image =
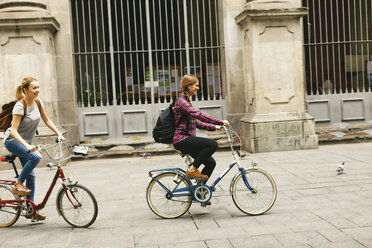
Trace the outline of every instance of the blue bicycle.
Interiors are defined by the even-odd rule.
[[[239,140],[239,136],[229,128],[224,127],[232,153],[234,160],[221,175],[209,186],[197,179],[194,185],[187,176],[185,171],[180,168],[174,168],[151,170],[148,175],[152,178],[147,188],[146,195],[148,205],[153,212],[160,217],[168,219],[177,218],[181,216],[187,212],[193,202],[198,202],[204,205],[212,198],[212,193],[216,190],[216,186],[233,167],[237,164],[239,172],[233,178],[230,185],[230,192],[234,203],[239,210],[249,215],[259,215],[264,213],[271,209],[276,200],[277,194],[277,188],[274,180],[269,173],[257,167],[257,163],[252,162],[252,167],[244,169],[241,164],[241,153],[234,150],[232,134],[234,133]],[[186,154],[186,159],[185,161],[188,166],[192,164],[192,160],[190,156]]]

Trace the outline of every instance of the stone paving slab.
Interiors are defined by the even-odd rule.
[[[15,225],[9,228],[0,229],[0,247],[65,247],[141,247],[145,248],[176,247],[237,247],[372,247],[372,164],[371,157],[372,143],[321,146],[315,150],[262,153],[250,155],[243,163],[247,168],[253,159],[272,175],[278,187],[278,200],[269,212],[260,216],[247,216],[236,208],[229,193],[230,182],[236,171],[235,169],[222,180],[213,196],[211,206],[203,208],[198,204],[193,204],[188,212],[183,217],[172,220],[161,219],[152,213],[146,203],[146,188],[149,182],[148,171],[152,169],[176,167],[186,168],[183,159],[178,155],[150,156],[146,158],[132,157],[73,161],[64,167],[65,174],[73,177],[86,186],[95,194],[99,204],[99,214],[95,223],[89,229],[73,229],[56,213],[55,200],[56,189],[52,194],[46,207],[42,212],[47,215],[47,219],[43,222],[33,224],[21,217]],[[36,169],[37,186],[36,199],[40,200],[46,191],[55,172],[55,170],[41,167]],[[214,156],[217,162],[216,170],[212,176],[211,181],[224,171],[231,158],[231,152],[218,151]],[[11,179],[13,174],[12,170],[1,170],[0,179]],[[338,164],[345,162],[345,174],[338,175],[336,171]]]
[[[318,139],[320,144],[334,143],[341,143],[370,142],[372,139],[372,121],[364,121],[362,122],[350,122],[318,124],[316,126],[316,134],[318,135]]]
[[[230,240],[220,239],[216,239],[218,240],[210,240],[206,241],[207,246],[210,248],[233,248],[232,244],[228,241]]]

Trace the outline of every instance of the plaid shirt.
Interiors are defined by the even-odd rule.
[[[175,121],[177,124],[181,120],[176,129],[174,135],[173,140],[173,144],[177,143],[185,139],[190,136],[196,136],[196,128],[213,131],[217,130],[216,129],[215,125],[224,125],[222,120],[215,119],[195,109],[191,105],[181,93],[179,97],[175,103],[173,111],[174,111]],[[184,117],[187,116],[187,118]]]

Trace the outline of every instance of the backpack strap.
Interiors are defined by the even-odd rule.
[[[27,105],[23,97],[21,100],[20,100],[23,105],[24,111],[24,113],[23,118],[26,114],[27,108]],[[35,101],[39,109],[40,112],[41,109],[41,104],[39,100],[40,99],[36,99],[33,101]]]
[[[25,117],[27,109],[27,105],[23,97],[21,100],[20,100],[23,105],[24,110],[24,114],[22,118],[23,119]]]
[[[179,122],[176,122],[175,128],[176,130],[178,126],[183,120],[184,118],[186,121],[186,129],[188,129],[188,123],[187,119],[188,119],[186,114],[182,114],[178,121]],[[174,107],[175,103],[178,99],[178,98],[173,102],[172,103],[172,110]]]
[[[40,99],[35,99],[36,104],[37,104],[40,112],[41,109],[41,104],[39,100]]]

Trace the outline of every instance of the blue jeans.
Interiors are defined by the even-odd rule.
[[[21,144],[17,141],[16,140],[12,140],[9,142],[7,138],[5,141],[5,146],[8,151],[18,156],[23,168],[18,178],[18,181],[24,183],[26,180],[26,187],[30,189],[31,191],[30,195],[27,197],[31,200],[34,201],[35,182],[35,178],[34,169],[37,166],[41,159],[41,155],[38,151],[32,152],[28,152],[28,150]]]

